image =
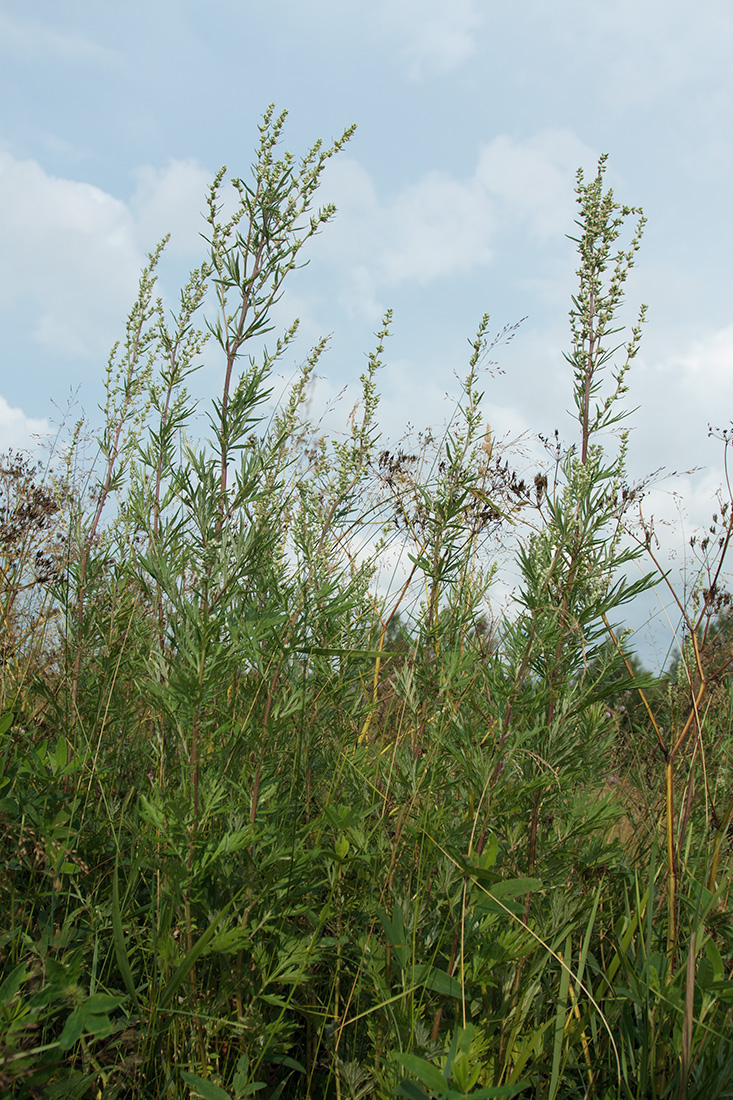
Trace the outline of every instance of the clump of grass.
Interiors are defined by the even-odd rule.
[[[729,848],[730,694],[724,636],[723,568],[730,538],[730,502],[720,506],[696,607],[679,600],[685,636],[675,687],[653,681],[632,657],[619,615],[664,573],[644,532],[634,542],[626,468],[623,399],[644,320],[618,348],[616,318],[643,229],[642,213],[618,205],[604,184],[605,159],[592,181],[577,177],[579,287],[572,304],[570,365],[579,436],[529,482],[515,476],[482,417],[481,366],[491,341],[488,316],[481,321],[451,424],[413,454],[383,446],[378,429],[378,381],[392,317],[386,316],[361,381],[361,401],[345,436],[327,439],[307,418],[307,388],[327,342],[317,344],[275,416],[265,417],[273,368],[293,342],[295,325],[265,346],[272,308],[308,241],[334,214],[313,206],[322,169],[350,135],[297,159],[278,150],[285,118],[267,110],[250,182],[233,179],[234,213],[222,219],[223,169],[208,195],[208,254],[183,289],[176,313],[166,318],[154,288],[161,247],[151,253],[123,342],[110,358],[97,472],[60,493],[16,457],[6,460],[0,531],[4,649],[0,759],[0,1014],[0,1087],[16,1097],[349,1097],[712,1097],[731,1090]],[[211,339],[221,354],[223,383],[210,408],[207,437],[196,441],[187,382]],[[521,580],[514,617],[492,616],[489,599],[497,540],[513,540]],[[388,595],[375,581],[396,541],[410,560],[407,579]],[[650,572],[632,584],[626,567],[651,554]],[[635,844],[618,825],[634,805]]]

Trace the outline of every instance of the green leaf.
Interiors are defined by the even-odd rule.
[[[446,972],[435,967],[430,967],[426,974],[425,967],[419,970],[416,968],[415,984],[421,984],[432,991],[442,995],[460,999],[462,995],[461,983]]]
[[[707,959],[703,961],[708,961],[712,969],[713,975],[713,979],[717,981],[722,980],[725,972],[723,961],[717,946],[712,939],[708,939],[705,945],[705,952]]]
[[[532,878],[519,878],[515,879],[505,880],[495,883],[491,888],[491,893],[496,899],[515,898],[537,890],[542,888],[542,881]]]
[[[310,646],[294,646],[286,648],[286,652],[290,652],[329,657],[339,656],[355,659],[366,659],[375,660],[379,658],[385,659],[399,655],[391,651],[383,650],[351,649],[345,648],[329,648]]]
[[[408,1097],[408,1100],[430,1100],[426,1093],[417,1085],[405,1078],[396,1089],[396,1094]]]
[[[433,1064],[418,1056],[406,1053],[395,1056],[405,1069],[416,1077],[425,1085],[440,1096],[445,1096],[449,1090],[448,1084],[442,1072]]]
[[[210,925],[182,960],[168,982],[161,995],[157,1009],[158,1013],[166,1009],[197,960],[201,956],[216,933],[217,926],[233,903],[233,898],[214,918]]]
[[[92,994],[81,1006],[86,1013],[97,1014],[110,1012],[121,1005],[125,1001],[123,997],[104,994]]]
[[[0,736],[4,735],[10,727],[13,721],[14,715],[13,711],[5,711],[0,717]]]
[[[83,1003],[75,1008],[67,1020],[59,1039],[59,1044],[62,1049],[68,1050],[78,1041],[85,1030],[96,1037],[102,1037],[109,1034],[112,1029],[113,1025],[107,1013],[117,1007],[123,1002],[124,998],[103,994],[94,994],[86,999]]]
[[[492,833],[479,858],[479,866],[481,870],[488,870],[494,866],[498,855],[499,847],[498,834]]]
[[[229,954],[235,953],[244,947],[253,936],[249,927],[238,926],[233,928],[226,929],[214,936],[205,951],[206,956],[214,953]]]
[[[84,1030],[97,1037],[103,1037],[107,1035],[111,1032],[113,1025],[108,1015],[95,1013],[88,1013],[82,1005],[81,1013],[82,1015],[82,1022]]]
[[[268,1063],[273,1064],[278,1064],[283,1065],[302,1074],[306,1074],[306,1069],[300,1062],[288,1055],[280,1054],[265,1054],[263,1060]]]
[[[531,1082],[525,1080],[514,1084],[488,1087],[480,1089],[470,1093],[471,1100],[499,1100],[501,1098],[514,1096],[526,1089],[530,1088]]]
[[[84,1028],[83,1014],[80,1008],[77,1008],[72,1011],[65,1024],[59,1039],[59,1046],[64,1050],[70,1049],[78,1040],[81,1036]]]
[[[54,756],[53,773],[55,775],[65,768],[68,760],[68,747],[65,739],[61,737],[57,743]]]
[[[196,1094],[203,1098],[203,1100],[231,1100],[231,1096],[227,1091],[195,1074],[182,1070],[180,1075],[182,1079],[192,1090]]]
[[[479,911],[506,916],[507,912],[517,914],[521,912],[520,904],[515,899],[527,893],[542,888],[541,880],[527,878],[495,881],[485,885],[486,877],[492,873],[478,871],[471,876],[480,883],[482,888],[482,893],[475,902]]]
[[[708,957],[703,957],[700,961],[697,973],[697,982],[702,990],[709,990],[711,985],[715,981],[714,968]]]
[[[725,1003],[733,1003],[733,981],[730,980],[714,981],[709,986],[707,992],[715,993],[718,998]]]
[[[569,970],[567,962],[561,970],[559,995],[557,1000],[553,1047],[553,1056],[549,1095],[550,1100],[555,1100],[560,1086],[560,1077],[562,1054],[565,1035],[566,1013],[569,985]],[[572,961],[572,936],[568,934],[565,945],[564,959]]]
[[[8,1005],[14,998],[20,986],[28,977],[25,964],[21,963],[7,976],[0,987],[0,1005]]]
[[[113,873],[112,894],[112,910],[113,940],[116,959],[124,984],[136,1007],[140,1007],[137,991],[131,969],[122,924],[119,895],[119,880],[118,876],[119,860],[119,852]]]
[[[406,967],[409,955],[407,943],[407,938],[402,911],[400,907],[395,905],[392,921],[388,916],[385,910],[378,908],[377,913],[386,935],[388,941],[394,952],[396,960],[401,967]]]

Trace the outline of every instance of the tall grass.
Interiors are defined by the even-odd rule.
[[[527,485],[498,454],[481,412],[480,367],[489,339],[489,318],[482,319],[452,420],[442,438],[425,437],[419,454],[383,449],[378,428],[378,377],[389,332],[388,314],[361,380],[361,402],[344,436],[325,437],[307,418],[308,387],[325,342],[313,349],[284,403],[269,416],[273,371],[295,337],[295,326],[265,345],[273,305],[311,237],[334,213],[313,206],[323,168],[351,134],[298,160],[278,151],[285,116],[264,115],[251,181],[233,180],[234,213],[223,219],[223,170],[208,199],[208,252],[168,319],[154,291],[161,246],[151,254],[124,338],[108,362],[106,410],[91,478],[80,478],[74,450],[53,480],[15,456],[4,462],[0,530],[2,612],[0,834],[0,1091],[12,1097],[366,1097],[721,1097],[733,1095],[730,885],[730,688],[727,653],[712,642],[729,602],[722,585],[733,520],[727,499],[705,544],[696,605],[679,604],[684,636],[675,680],[640,674],[620,615],[644,590],[666,578],[650,533],[629,522],[638,492],[627,478],[623,400],[644,317],[620,346],[617,318],[644,224],[640,212],[619,205],[604,184],[604,160],[592,181],[577,177],[579,286],[572,302],[569,372],[579,431]],[[197,441],[187,384],[209,340],[221,356],[222,389],[210,405],[207,436]],[[496,545],[511,539],[520,575],[515,615],[501,620],[488,611]],[[405,582],[386,595],[377,573],[397,545],[410,564]],[[627,579],[636,559],[649,562],[639,580]]]

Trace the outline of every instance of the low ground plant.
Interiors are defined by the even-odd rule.
[[[250,180],[215,178],[208,199],[207,251],[168,317],[155,293],[161,246],[151,253],[123,339],[111,354],[96,462],[82,477],[73,444],[66,465],[38,469],[7,455],[0,471],[0,608],[3,618],[0,742],[0,1092],[10,1097],[241,1098],[531,1097],[536,1098],[711,1098],[733,1096],[731,862],[729,596],[723,588],[733,509],[727,497],[700,543],[700,583],[688,600],[672,589],[680,614],[679,658],[667,677],[644,674],[623,621],[630,605],[651,586],[670,583],[627,473],[626,392],[645,312],[623,342],[617,321],[645,221],[640,211],[619,205],[604,182],[605,159],[590,182],[577,175],[578,288],[572,300],[568,371],[578,438],[557,443],[532,477],[521,479],[496,447],[482,413],[482,365],[490,339],[488,315],[481,321],[451,422],[441,437],[426,434],[413,454],[380,439],[377,390],[392,318],[387,314],[361,379],[361,401],[344,434],[327,436],[307,417],[309,386],[326,341],[314,347],[284,401],[272,412],[273,371],[295,339],[296,327],[272,336],[271,310],[311,238],[335,213],[314,204],[322,171],[352,133],[299,159],[279,151],[285,116],[266,112]],[[201,438],[187,386],[208,341],[220,356],[222,383]],[[512,613],[492,613],[491,590],[499,547],[511,546],[520,577]],[[379,569],[397,547],[408,565],[402,580],[386,592]]]

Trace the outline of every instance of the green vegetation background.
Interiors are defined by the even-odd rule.
[[[362,396],[345,435],[327,437],[307,417],[309,386],[325,340],[312,351],[282,406],[266,418],[272,372],[297,330],[271,336],[270,311],[311,238],[335,213],[314,203],[322,170],[351,134],[296,158],[278,151],[285,119],[270,109],[264,117],[251,178],[231,181],[234,214],[223,215],[224,170],[208,195],[208,252],[168,318],[154,290],[162,244],[151,256],[123,339],[109,358],[103,428],[87,462],[83,425],[44,470],[9,454],[0,467],[0,1095],[9,1097],[322,1098],[451,1097],[733,1097],[731,869],[731,631],[724,570],[733,524],[728,490],[704,538],[695,543],[698,583],[680,595],[657,559],[651,518],[641,519],[642,488],[627,479],[624,397],[645,314],[624,339],[618,318],[645,219],[604,189],[604,158],[590,182],[577,175],[578,282],[571,306],[568,378],[577,416],[577,439],[555,442],[531,483],[515,475],[482,417],[480,379],[489,341],[489,316],[480,324],[453,417],[442,438],[424,435],[417,454],[380,446],[377,383],[390,316],[361,378]],[[668,585],[679,611],[679,657],[663,678],[643,674],[623,625],[627,607],[654,584]],[[208,340],[219,351],[223,382],[199,441],[186,384]],[[497,555],[512,551],[520,578],[513,618],[491,617],[488,597]],[[387,597],[377,581],[396,546],[411,566],[407,581]]]

